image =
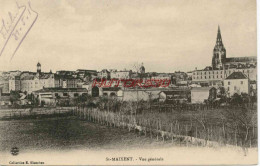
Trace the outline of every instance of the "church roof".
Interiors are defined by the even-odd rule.
[[[247,79],[247,77],[241,72],[234,72],[225,79]]]
[[[246,62],[257,61],[257,57],[255,56],[251,56],[249,57],[237,57],[227,58],[226,57],[225,62]]]

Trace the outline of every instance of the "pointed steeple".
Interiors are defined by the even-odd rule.
[[[218,24],[218,30],[216,42],[216,46],[223,46],[223,44],[221,34],[220,27]]]
[[[216,42],[215,46],[213,50],[212,64],[212,68],[215,70],[216,69],[220,69],[222,68],[224,63],[225,63],[226,55],[226,50],[223,44],[221,34],[220,27],[218,24],[218,30]]]

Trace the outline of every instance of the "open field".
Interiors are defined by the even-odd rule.
[[[68,117],[59,117],[45,118],[40,120],[36,119],[10,120],[0,121],[0,162],[8,164],[11,161],[42,161],[46,164],[68,164],[77,163],[100,164],[104,163],[107,157],[117,157],[126,156],[133,157],[138,164],[164,164],[168,163],[175,164],[220,164],[224,163],[237,164],[253,164],[257,162],[257,148],[250,148],[246,157],[241,148],[219,147],[212,148],[182,144],[177,141],[175,142],[158,140],[142,135],[141,137],[138,133],[130,132],[126,129],[109,127],[77,119],[72,116]],[[163,158],[162,162],[158,161],[150,162],[139,161],[139,157],[148,158],[154,157]],[[10,149],[15,146],[18,147],[20,151],[18,156],[11,156]],[[131,164],[122,161],[112,164]],[[52,157],[50,161],[50,153]],[[108,160],[107,164],[111,164]]]
[[[69,117],[57,117],[41,119],[8,120],[0,121],[0,151],[10,151],[11,148],[17,146],[21,151],[26,150],[50,150],[83,149],[120,149],[154,147],[166,147],[173,144],[169,141],[169,145],[168,143],[149,138],[150,137],[140,136],[133,132],[129,132],[125,129],[108,127],[97,124],[76,119],[76,118],[71,116]]]

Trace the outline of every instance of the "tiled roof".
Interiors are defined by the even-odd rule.
[[[44,73],[40,75],[40,79],[46,79],[50,78],[53,74],[49,73]]]
[[[241,72],[234,72],[225,79],[247,79],[247,77]]]

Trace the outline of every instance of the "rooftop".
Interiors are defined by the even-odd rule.
[[[247,79],[247,76],[245,75],[241,72],[234,72],[225,79]]]
[[[87,89],[83,88],[45,88],[41,89],[33,92],[35,93],[39,93],[52,92],[87,92]]]
[[[224,61],[229,62],[244,62],[257,61],[257,57],[255,56],[252,56],[248,57],[236,57],[226,58],[226,60]]]

